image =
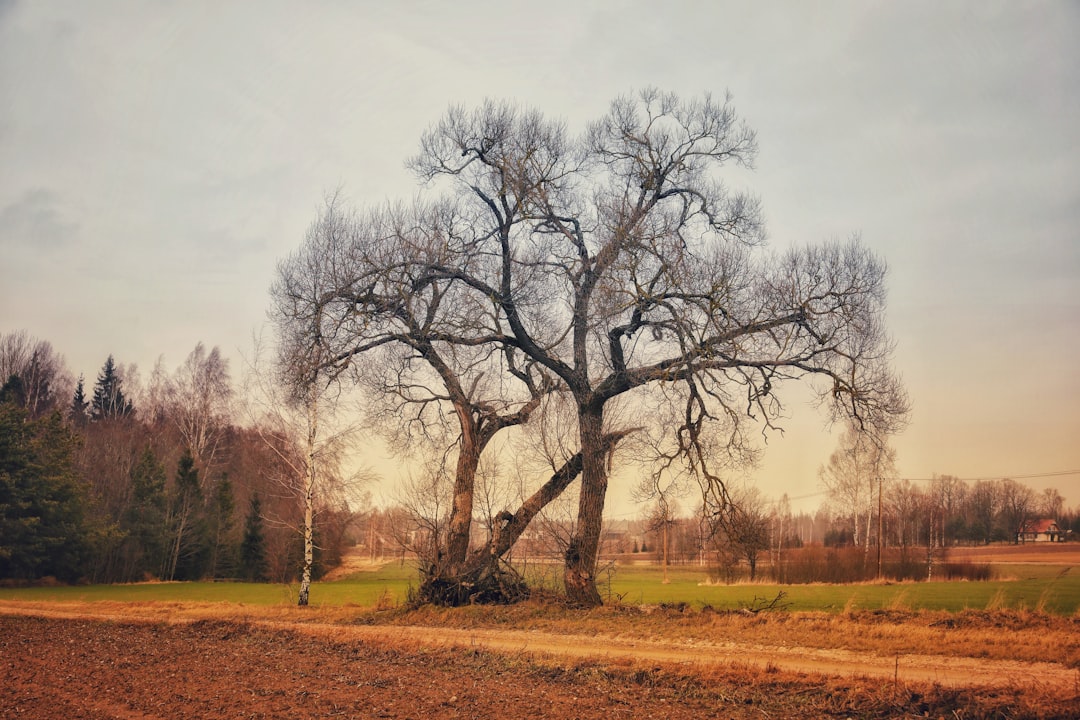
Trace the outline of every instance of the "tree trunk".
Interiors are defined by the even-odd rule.
[[[307,606],[309,602],[314,550],[313,533],[315,484],[317,475],[316,458],[318,431],[318,410],[317,401],[311,400],[308,407],[308,425],[306,474],[304,480],[304,524],[303,528],[304,544],[304,562],[302,570],[300,588],[298,596],[298,606]]]
[[[662,536],[662,555],[663,575],[662,584],[669,584],[668,568],[669,560],[668,548],[669,540],[668,532],[669,524],[668,515],[665,507],[665,514],[663,519]]]
[[[474,501],[475,479],[483,442],[479,436],[478,429],[467,407],[457,407],[461,428],[461,447],[457,461],[452,506],[447,532],[446,548],[444,557],[435,559],[437,574],[441,576],[451,576],[460,572],[466,562],[471,536],[471,527]]]
[[[602,428],[603,424],[603,408],[585,404],[579,404],[579,432],[582,456],[582,476],[577,525],[571,538],[565,557],[564,582],[568,601],[584,606],[598,606],[602,604],[602,599],[597,589],[595,576],[602,528],[602,520],[608,481]]]
[[[186,523],[188,516],[188,509],[185,505],[180,516],[180,520],[171,552],[167,562],[168,564],[166,578],[169,582],[174,580],[184,536],[185,532]]]
[[[514,545],[537,515],[566,489],[581,473],[583,455],[579,452],[568,460],[512,514],[505,511],[498,515],[492,536],[482,548],[473,549],[455,574],[433,575],[427,578],[421,588],[421,596],[428,601],[446,605],[480,602],[511,602],[525,597],[528,593],[516,575],[503,571],[499,566],[499,561]],[[603,441],[604,453],[610,452],[627,432],[605,434]]]
[[[310,587],[311,583],[314,551],[313,532],[313,523],[314,471],[310,469],[306,480],[304,522],[304,557],[298,601],[298,606],[307,606],[309,602]]]
[[[582,453],[578,452],[564,463],[549,479],[546,483],[525,500],[516,512],[508,517],[504,516],[505,522],[493,538],[488,552],[496,557],[502,557],[510,550],[534,518],[551,502],[560,496],[567,487],[581,474],[583,463]],[[606,433],[602,439],[602,450],[605,458],[628,433],[628,431]]]
[[[484,549],[484,553],[496,558],[502,557],[509,551],[527,528],[532,519],[552,501],[560,495],[580,474],[582,465],[582,456],[580,452],[572,457],[552,475],[550,479],[527,499],[513,515],[501,514],[497,520],[505,521],[493,536],[489,547]]]

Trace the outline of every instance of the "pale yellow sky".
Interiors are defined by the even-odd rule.
[[[897,343],[896,366],[907,382],[914,409],[910,428],[895,441],[902,476],[1007,477],[1080,469],[1080,141],[1080,4],[1067,2],[985,3],[579,3],[566,0],[517,6],[493,2],[438,3],[138,2],[53,3],[1,0],[0,22],[0,331],[26,330],[53,343],[76,373],[95,374],[108,354],[149,372],[160,355],[175,368],[198,342],[223,348],[237,373],[269,305],[267,293],[276,261],[298,245],[325,192],[338,187],[357,205],[413,196],[417,187],[402,167],[422,133],[451,104],[507,97],[543,110],[579,130],[617,95],[649,84],[692,95],[732,91],[738,111],[758,133],[760,152],[755,171],[732,179],[760,194],[775,247],[859,235],[891,265],[889,324]],[[755,479],[769,495],[817,493],[816,472],[834,444],[811,409],[793,405],[787,437],[773,438]],[[1032,486],[1056,486],[1073,503],[1080,502],[1080,474],[1031,479]]]

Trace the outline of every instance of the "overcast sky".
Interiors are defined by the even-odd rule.
[[[476,104],[486,97],[509,98],[565,120],[572,132],[602,114],[613,97],[651,84],[688,95],[731,92],[740,115],[758,132],[760,155],[748,183],[766,207],[771,242],[778,246],[859,235],[891,265],[888,322],[897,341],[896,366],[907,382],[914,409],[912,425],[895,443],[901,475],[919,480],[940,472],[969,478],[1041,475],[1080,470],[1080,4],[1076,2],[564,2],[193,2],[0,0],[0,333],[23,329],[54,344],[74,372],[93,380],[108,354],[149,372],[160,355],[174,369],[200,341],[232,356],[234,377],[264,317],[275,263],[299,244],[325,193],[339,187],[358,206],[412,196],[418,188],[402,162],[416,151],[420,134],[453,103]],[[817,506],[817,470],[835,446],[812,409],[795,405],[785,437],[774,437],[754,478],[769,495],[785,491]],[[1057,486],[1071,503],[1080,502],[1080,474],[1029,478],[1034,487]]]

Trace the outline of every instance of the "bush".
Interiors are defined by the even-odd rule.
[[[989,564],[978,564],[968,561],[964,562],[946,563],[943,568],[944,577],[949,580],[987,581],[991,579],[991,569]]]
[[[785,584],[830,583],[837,584],[868,581],[877,578],[877,548],[871,548],[868,552],[862,547],[827,547],[813,545],[785,551],[779,563],[770,569],[773,579]],[[920,548],[888,548],[883,551],[882,564],[882,577],[895,581],[927,579],[925,550]]]

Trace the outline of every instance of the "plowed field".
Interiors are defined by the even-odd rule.
[[[991,683],[907,680],[899,676],[867,678],[846,665],[832,668],[807,664],[805,673],[786,661],[756,665],[754,648],[745,648],[746,662],[740,662],[737,647],[727,657],[714,657],[711,648],[665,650],[661,647],[590,648],[588,639],[506,633],[456,634],[448,628],[413,628],[247,621],[80,618],[11,613],[0,616],[0,717],[45,719],[216,718],[629,718],[896,717],[1076,717],[1078,680],[1050,686],[1033,678],[1002,677]],[[967,673],[1002,670],[1002,665],[963,658]],[[1032,664],[1019,664],[1013,670],[1031,670]]]

